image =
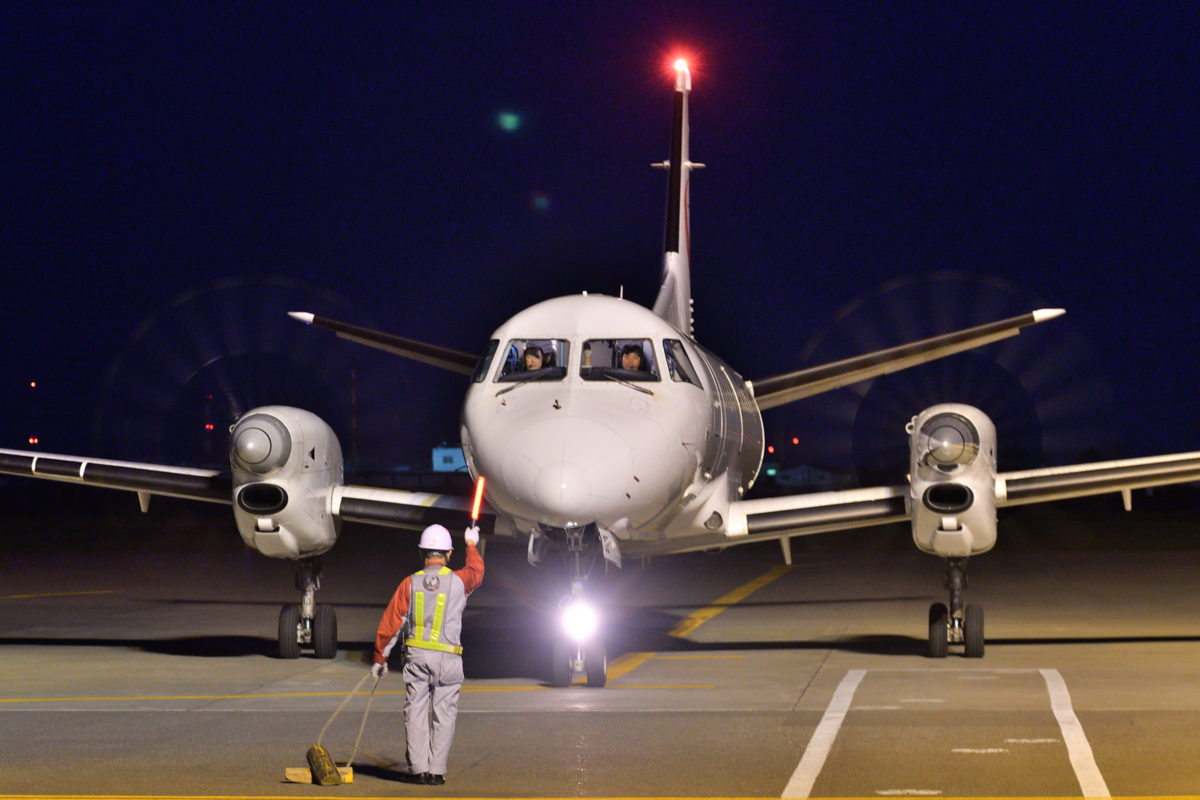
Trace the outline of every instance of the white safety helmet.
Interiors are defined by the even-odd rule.
[[[452,550],[452,545],[450,533],[445,527],[439,524],[434,524],[425,528],[422,534],[418,545],[421,550],[431,550],[447,552]]]

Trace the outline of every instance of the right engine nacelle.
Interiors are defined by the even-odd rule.
[[[914,542],[923,552],[944,557],[964,557],[989,551],[996,542],[995,462],[995,427],[986,414],[974,407],[958,404],[942,404],[928,408],[912,419],[906,428],[910,436],[910,491],[909,504]]]
[[[231,427],[230,456],[233,480],[233,509],[239,532],[246,545],[270,557],[298,559],[319,555],[329,550],[337,539],[341,522],[330,513],[331,488],[343,484],[343,460],[339,442],[331,428],[317,416],[301,409],[283,406],[267,406],[250,410]]]

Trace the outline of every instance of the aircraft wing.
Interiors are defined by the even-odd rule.
[[[230,476],[215,471],[36,452],[0,450],[0,474],[66,482],[112,489],[135,491],[142,495],[144,507],[149,495],[156,494],[217,503],[231,504],[232,488]]]
[[[143,510],[147,510],[150,496],[159,495],[230,505],[233,497],[231,475],[217,471],[55,454],[0,449],[0,474],[64,482],[138,493]],[[471,513],[471,498],[393,489],[341,485],[328,488],[331,514],[342,519],[375,525],[419,530],[430,524],[441,523],[452,529],[464,527]],[[484,533],[493,533],[495,526],[494,513],[485,507],[478,524]]]
[[[715,532],[657,540],[621,541],[621,555],[634,558],[719,549],[763,541],[780,541],[796,536],[839,531],[910,521],[907,484],[737,501],[730,504],[727,533]],[[1117,492],[1123,495],[1126,509],[1131,508],[1131,490],[1200,480],[1200,452],[1175,454],[1045,468],[996,474],[994,491],[997,508]]]
[[[769,409],[800,399],[937,359],[1019,334],[1022,328],[1057,317],[1065,313],[1063,309],[1040,309],[1026,314],[842,360],[752,382],[756,401],[760,409]]]
[[[289,312],[289,316],[306,324],[334,331],[338,337],[409,358],[437,367],[468,376],[472,375],[479,359],[478,355],[443,347],[348,323],[317,316],[308,312]]]
[[[907,521],[909,517],[906,506],[907,486],[900,485],[888,487],[875,487],[738,501],[730,503],[728,534],[718,532],[656,540],[620,542],[622,556],[633,558],[709,550],[789,537],[868,527]]]
[[[1125,499],[1126,509],[1130,507],[1129,492],[1134,489],[1200,480],[1200,452],[1184,453],[1037,469],[997,474],[996,493],[997,506],[1013,506],[1120,491]]]
[[[420,530],[431,524],[439,523],[454,531],[463,528],[470,519],[472,498],[447,495],[358,486],[334,487],[331,499],[332,513],[342,519],[374,525]],[[496,519],[493,511],[485,506],[477,523],[483,534],[495,533]]]

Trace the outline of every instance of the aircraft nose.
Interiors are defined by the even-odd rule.
[[[573,464],[563,462],[543,467],[535,479],[534,486],[535,497],[542,507],[556,515],[569,515],[580,512],[586,505],[590,495],[590,482],[586,472]]]
[[[545,524],[560,526],[594,522],[605,504],[611,505],[614,498],[624,498],[633,472],[631,449],[622,437],[609,427],[584,419],[564,417],[556,420],[544,421],[525,429],[511,439],[503,462],[506,481],[518,502],[532,503],[529,514]]]

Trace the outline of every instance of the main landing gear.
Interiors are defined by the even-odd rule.
[[[302,646],[312,646],[316,658],[325,659],[333,658],[337,651],[337,624],[335,611],[331,605],[315,603],[315,591],[320,588],[321,563],[318,557],[300,560],[297,567],[296,586],[302,593],[302,602],[298,604],[285,604],[281,609],[279,617],[278,636],[279,657],[285,659],[299,658]]]
[[[949,644],[963,644],[966,658],[978,658],[984,655],[984,614],[982,606],[975,604],[963,606],[963,592],[967,587],[966,558],[949,558],[947,564],[945,588],[949,590],[949,608],[944,603],[934,603],[929,610],[929,629],[928,656],[934,658],[946,658]]]
[[[553,639],[550,682],[553,686],[562,687],[570,685],[577,675],[584,675],[588,687],[604,687],[607,679],[607,663],[606,650],[596,609],[586,600],[584,585],[601,549],[599,535],[593,526],[561,530],[571,582],[571,591],[560,603],[560,628]]]

